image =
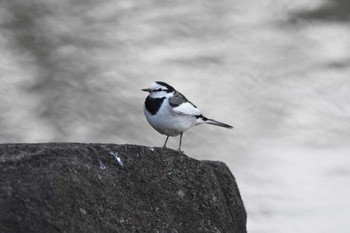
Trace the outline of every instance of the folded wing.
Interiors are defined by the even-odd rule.
[[[187,100],[187,98],[180,93],[179,92],[175,92],[173,97],[169,98],[169,103],[175,112],[179,114],[183,115],[200,116],[201,114],[200,110],[193,104]]]

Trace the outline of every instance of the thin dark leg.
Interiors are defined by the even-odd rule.
[[[167,136],[166,140],[163,146],[163,148],[166,148],[166,146],[169,136]]]
[[[181,151],[182,138],[183,134],[182,132],[180,135],[180,138],[178,151]]]

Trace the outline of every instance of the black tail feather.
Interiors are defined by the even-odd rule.
[[[202,115],[197,118],[201,118],[205,123],[218,126],[226,128],[233,128],[233,126],[217,121],[216,120],[207,118]]]

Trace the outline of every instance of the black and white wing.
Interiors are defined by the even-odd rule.
[[[185,96],[178,92],[175,92],[173,97],[170,97],[169,99],[169,103],[172,108],[174,111],[175,112],[181,115],[187,115],[196,116],[200,116],[201,114],[200,110],[193,104],[187,100],[187,99]]]
[[[198,108],[193,104],[187,100],[187,98],[180,93],[179,92],[175,92],[173,97],[169,97],[169,103],[175,113],[182,115],[183,115],[193,116],[197,118],[195,125],[205,124],[204,123],[218,126],[228,128],[233,128],[233,127],[227,124],[217,121],[216,120],[207,118],[203,116]]]

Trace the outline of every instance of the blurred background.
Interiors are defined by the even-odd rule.
[[[148,125],[143,114],[143,105],[146,93],[139,91],[155,80],[164,81],[175,87],[200,108],[205,116],[234,125],[233,130],[209,126],[199,126],[184,133],[183,148],[188,156],[201,160],[221,160],[227,164],[237,179],[248,214],[248,231],[252,233],[332,232],[348,233],[350,229],[350,77],[350,2],[346,0],[259,0],[223,0],[219,1],[201,0],[188,1],[152,0],[85,1],[79,0],[1,0],[0,7],[0,143],[39,142],[82,142],[132,144],[162,146],[165,138]],[[168,147],[177,148],[179,138],[170,138]]]

